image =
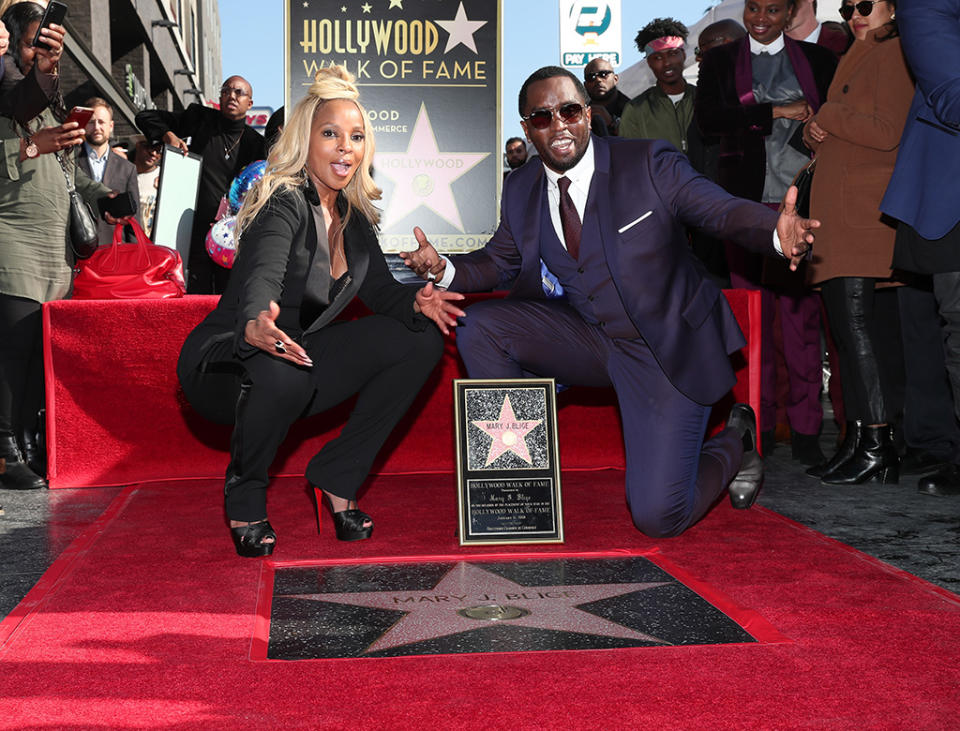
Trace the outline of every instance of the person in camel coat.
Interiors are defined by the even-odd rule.
[[[828,484],[859,484],[869,480],[898,481],[898,460],[888,425],[903,407],[903,374],[897,305],[891,269],[896,224],[878,208],[895,165],[899,143],[914,90],[896,30],[894,1],[882,0],[872,5],[866,16],[849,0],[841,9],[857,39],[840,61],[825,103],[804,128],[804,142],[815,151],[816,165],[811,194],[810,210],[822,223],[813,257],[808,264],[808,282],[820,286],[839,356],[847,422],[846,439],[832,459],[807,471]]]

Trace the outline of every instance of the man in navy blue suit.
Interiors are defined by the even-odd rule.
[[[920,492],[941,496],[960,495],[960,436],[955,418],[960,418],[960,69],[960,0],[910,0],[897,7],[897,20],[904,52],[918,85],[901,140],[894,172],[881,205],[881,211],[899,220],[893,263],[894,268],[932,276],[933,295],[924,298],[921,290],[905,286],[899,296],[907,371],[905,427],[907,443],[948,460],[939,470],[919,481]],[[944,359],[953,395],[953,414],[945,407],[948,401],[936,386],[943,381]],[[937,326],[943,320],[942,334]]]
[[[574,75],[560,67],[544,67],[526,80],[518,96],[523,129],[540,155],[510,175],[504,185],[500,225],[485,248],[456,258],[453,262],[439,256],[418,228],[419,250],[401,255],[415,272],[460,292],[511,286],[510,298],[471,305],[458,330],[457,344],[471,378],[555,377],[561,384],[614,387],[618,396],[626,450],[626,490],[634,524],[653,537],[676,536],[702,517],[729,484],[735,507],[750,507],[760,486],[763,467],[755,449],[755,417],[747,405],[736,406],[725,430],[704,444],[704,435],[712,404],[724,396],[736,381],[727,355],[743,346],[744,338],[719,288],[707,278],[689,250],[686,227],[701,228],[718,238],[732,238],[753,250],[775,254],[777,245],[797,262],[809,248],[815,223],[798,218],[790,200],[781,216],[762,205],[734,197],[694,171],[685,156],[664,142],[593,137],[590,133],[591,116],[584,87]],[[565,299],[545,298],[540,262],[561,282]]]

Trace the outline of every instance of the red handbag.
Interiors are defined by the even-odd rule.
[[[126,224],[132,226],[137,239],[137,243],[121,243],[123,228],[121,223],[115,227],[112,245],[98,247],[90,258],[76,262],[73,299],[91,299],[178,298],[184,296],[186,288],[184,281],[182,260],[178,252],[167,247],[155,245],[148,239],[141,226],[134,218],[126,219]]]

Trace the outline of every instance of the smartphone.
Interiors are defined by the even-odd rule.
[[[71,122],[77,122],[80,129],[85,128],[93,113],[93,108],[74,106],[67,117],[64,121],[64,124]]]
[[[67,13],[67,6],[56,0],[51,0],[47,6],[32,43],[32,47],[48,48],[48,44],[41,39],[41,30],[53,24],[62,25]]]
[[[106,212],[118,219],[134,215],[135,211],[133,196],[130,192],[119,193],[115,198],[105,197],[99,198],[97,202],[99,211],[102,218]]]

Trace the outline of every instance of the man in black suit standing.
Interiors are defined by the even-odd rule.
[[[132,163],[112,151],[110,144],[114,128],[113,109],[107,101],[97,96],[86,101],[84,105],[93,109],[93,114],[86,126],[85,142],[80,148],[78,154],[78,163],[91,179],[100,182],[121,194],[130,193],[133,197],[135,214],[139,206],[139,191],[136,168]],[[102,246],[112,243],[114,226],[101,219],[98,223],[99,243]]]

